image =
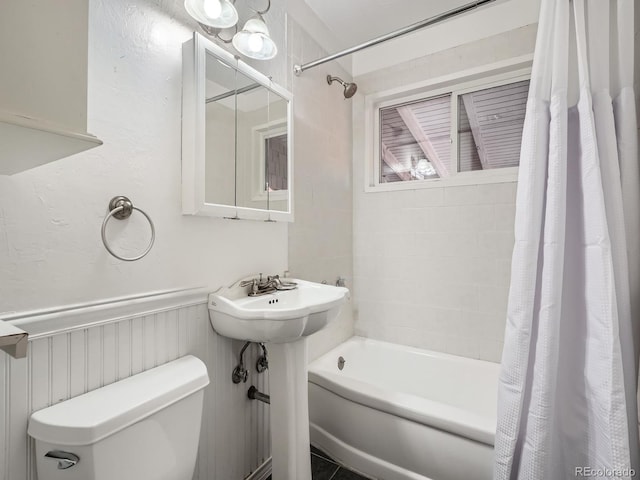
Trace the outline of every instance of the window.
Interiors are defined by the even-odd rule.
[[[271,191],[287,190],[288,186],[287,171],[288,166],[287,159],[288,148],[287,141],[287,133],[279,134],[266,138],[264,147],[265,155],[264,162],[265,166],[265,170],[266,187]]]
[[[410,183],[415,187],[430,184],[435,180],[449,179],[459,183],[475,183],[484,175],[488,178],[495,178],[499,175],[514,175],[519,162],[520,149],[529,85],[527,76],[512,77],[491,83],[477,81],[460,87],[404,99],[379,102],[376,107],[378,120],[376,131],[377,141],[374,174],[370,186],[375,188],[387,184],[401,186]]]
[[[419,101],[380,108],[380,182],[384,183],[446,177],[449,173],[450,155],[451,94]]]
[[[457,124],[458,142],[458,171],[462,172],[518,166],[523,127],[529,86],[530,81],[526,80],[462,94],[458,96],[458,120]]]
[[[285,201],[288,197],[288,153],[289,148],[286,123],[281,120],[270,122],[258,125],[252,128],[252,168],[254,173],[252,183],[252,194],[251,201],[266,201],[268,192],[270,201]]]

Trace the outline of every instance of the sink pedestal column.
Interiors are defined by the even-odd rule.
[[[306,336],[295,341],[286,343],[272,343],[268,344],[269,354],[269,379],[271,434],[272,464],[272,480],[311,480],[310,450],[308,401],[307,348]]]

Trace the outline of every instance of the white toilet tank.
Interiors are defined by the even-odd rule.
[[[33,413],[29,421],[28,434],[35,439],[38,480],[192,480],[198,447],[203,407],[204,388],[209,382],[206,368],[202,361],[192,356],[185,357]]]

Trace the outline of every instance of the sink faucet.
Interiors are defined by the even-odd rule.
[[[250,286],[248,296],[258,296],[267,294],[279,290],[288,290],[295,289],[297,286],[295,282],[284,282],[280,280],[279,275],[269,276],[264,280],[261,272],[259,278],[254,278],[240,283],[241,288],[242,287]]]

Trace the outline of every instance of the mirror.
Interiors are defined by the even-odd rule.
[[[292,98],[291,94],[232,55],[195,32],[194,38],[183,45],[183,144],[182,159],[183,213],[190,214],[262,220],[292,221]]]

